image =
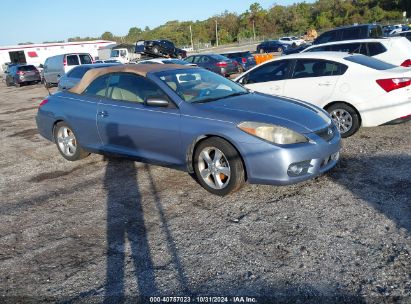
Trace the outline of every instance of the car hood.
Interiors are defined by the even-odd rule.
[[[201,104],[202,109],[207,110],[214,114],[218,113],[222,115],[222,118],[237,124],[243,121],[250,121],[274,124],[289,128],[300,133],[310,133],[327,127],[331,122],[329,115],[321,109],[309,104],[298,100],[268,95],[255,92],[243,95],[225,98],[208,103]]]

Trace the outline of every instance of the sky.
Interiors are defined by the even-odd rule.
[[[178,0],[173,1],[167,0],[136,1],[130,0],[107,1],[95,0],[22,0],[15,2],[18,7],[14,9],[9,9],[1,14],[0,23],[0,46],[17,44],[23,42],[41,43],[47,41],[66,40],[71,37],[99,37],[104,31],[109,31],[118,36],[126,35],[130,27],[138,27],[143,29],[147,26],[153,28],[171,20],[187,21],[204,20],[214,15],[219,14],[227,10],[231,12],[241,13],[246,11],[252,3],[257,2],[265,9],[270,8],[273,4],[288,5],[304,0],[188,0],[184,1]],[[314,0],[305,0],[305,2],[314,2]]]

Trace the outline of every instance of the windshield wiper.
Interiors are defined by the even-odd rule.
[[[196,101],[193,103],[204,103],[214,101],[231,97],[243,95],[248,94],[250,94],[250,92],[246,91],[248,92],[239,92],[220,97],[210,98],[202,100]]]

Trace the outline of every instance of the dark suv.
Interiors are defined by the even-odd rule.
[[[314,40],[313,44],[321,44],[329,42],[348,40],[360,39],[373,38],[383,38],[383,31],[381,25],[371,24],[361,24],[363,25],[358,25],[342,27],[327,31],[323,33]]]
[[[238,52],[226,53],[221,54],[221,55],[233,60],[237,61],[241,70],[245,71],[255,66],[256,62],[254,56],[248,51],[242,51]]]
[[[144,53],[149,54],[160,57],[168,57],[181,59],[187,57],[187,53],[183,50],[175,47],[174,43],[168,40],[148,40],[144,41],[139,41],[136,43],[135,52],[138,53]]]
[[[31,65],[11,65],[13,66],[9,66],[7,72],[5,82],[6,80],[6,85],[9,86],[13,85],[20,86],[27,83],[37,83],[41,82],[41,79],[39,71],[37,70],[35,66]]]

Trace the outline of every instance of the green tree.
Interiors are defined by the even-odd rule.
[[[111,32],[107,31],[103,33],[101,37],[104,40],[112,40],[114,39],[114,35]]]

